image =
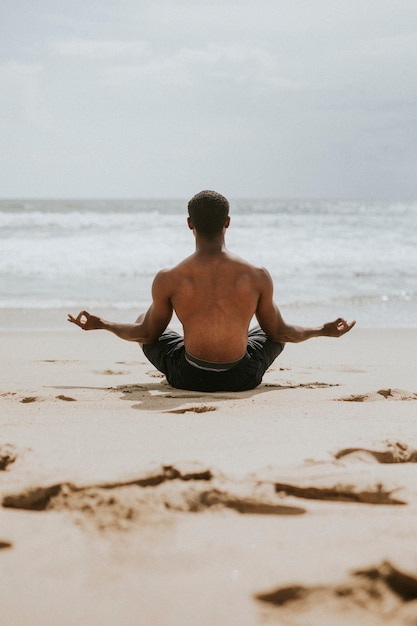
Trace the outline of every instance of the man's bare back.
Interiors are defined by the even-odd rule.
[[[135,324],[120,324],[104,320],[85,311],[80,312],[77,317],[68,316],[68,320],[85,330],[105,329],[128,341],[157,346],[172,317],[174,310],[183,327],[184,339],[180,341],[186,358],[191,357],[191,362],[198,368],[201,363],[193,362],[192,358],[203,362],[202,369],[213,364],[232,364],[248,355],[248,332],[251,321],[255,315],[263,335],[258,342],[261,347],[266,340],[279,347],[276,355],[268,358],[273,360],[287,341],[295,343],[319,336],[340,337],[352,328],[356,322],[347,323],[342,317],[315,328],[309,328],[286,324],[273,298],[273,282],[266,269],[256,267],[228,251],[225,245],[225,234],[230,223],[228,200],[221,195],[211,191],[203,191],[193,197],[188,204],[189,211],[188,224],[194,235],[196,247],[195,252],[173,268],[160,271],[155,277],[152,287],[152,303],[146,313],[140,315]],[[168,342],[164,349],[164,363],[172,347]],[[263,368],[267,361],[258,355]],[[210,388],[222,388],[221,381]],[[178,368],[176,364],[173,368],[173,378]],[[199,382],[200,387],[192,387],[205,389],[203,382]],[[188,385],[187,380],[180,385]]]
[[[259,277],[262,271],[224,249],[215,253],[197,252],[168,272],[169,281],[173,288],[170,297],[173,308],[183,327],[185,346],[188,353],[200,359],[216,362],[225,362],[239,360],[246,351],[249,325],[256,311],[260,295]]]

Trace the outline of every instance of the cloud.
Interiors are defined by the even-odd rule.
[[[9,61],[0,64],[0,110],[4,111],[1,117],[2,121],[2,125],[6,125],[10,119],[15,117],[16,112],[23,114],[24,118],[29,120],[33,120],[34,114],[34,110],[38,108],[39,94],[39,81],[42,69],[41,63],[23,63],[15,61]]]
[[[417,53],[417,40],[415,32],[410,33],[403,33],[393,36],[377,37],[373,37],[366,40],[355,49],[356,54],[369,58],[376,57],[389,59],[393,57],[415,62]]]
[[[147,53],[148,49],[148,43],[143,41],[102,40],[86,39],[69,39],[61,41],[55,41],[50,44],[51,49],[63,57],[80,57],[92,60],[105,60],[126,57],[140,57]]]
[[[330,0],[209,0],[106,0],[100,3],[39,1],[34,9],[29,0],[7,3],[0,70],[0,115],[1,143],[8,154],[0,173],[5,185],[11,180],[20,194],[24,185],[42,195],[51,187],[62,193],[80,194],[75,179],[90,193],[134,194],[160,192],[162,171],[167,193],[177,193],[210,173],[245,193],[293,194],[356,193],[355,185],[361,183],[359,190],[373,194],[379,183],[379,163],[384,163],[384,185],[389,186],[388,170],[408,172],[409,188],[415,188],[415,166],[417,78],[416,0],[352,0],[345,2]],[[12,146],[20,163],[20,170],[8,163]],[[138,163],[147,174],[138,178]]]
[[[214,84],[222,83],[231,85],[242,84],[260,84],[289,89],[298,89],[301,85],[297,81],[284,77],[280,68],[278,57],[266,49],[259,46],[250,46],[237,44],[223,45],[212,43],[200,48],[182,47],[173,53],[147,48],[147,54],[137,63],[118,65],[109,65],[104,71],[104,76],[109,83],[124,83],[141,78],[152,78],[164,84],[193,85],[203,84],[209,81]]]
[[[31,82],[38,77],[41,70],[41,65],[37,63],[23,63],[15,61],[7,61],[0,64],[0,80],[2,87],[6,90],[17,87],[22,87],[26,84]]]

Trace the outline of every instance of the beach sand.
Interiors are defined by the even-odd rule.
[[[287,347],[266,374],[262,386],[250,392],[203,394],[172,389],[135,346],[103,332],[84,333],[76,329],[1,333],[0,448],[0,624],[18,626],[250,626],[276,624],[312,626],[379,625],[409,625],[417,623],[417,417],[417,329],[362,329],[358,326],[339,340],[323,338]]]

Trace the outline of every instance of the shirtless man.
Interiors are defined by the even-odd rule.
[[[273,283],[267,269],[256,267],[228,251],[225,245],[225,233],[230,224],[229,204],[226,198],[213,191],[201,191],[188,202],[188,226],[195,233],[196,251],[172,269],[161,270],[155,277],[152,287],[152,303],[149,309],[132,324],[121,324],[104,320],[85,311],[80,312],[76,318],[69,314],[67,320],[85,330],[105,329],[122,339],[139,343],[147,357],[157,369],[164,373],[172,386],[183,389],[203,391],[238,391],[251,389],[259,385],[266,370],[283,349],[286,342],[300,342],[318,336],[339,337],[353,328],[355,322],[348,323],[341,318],[317,328],[308,328],[286,324],[273,300]],[[174,310],[183,327],[184,337],[167,328]],[[250,330],[249,325],[254,315],[260,325]]]

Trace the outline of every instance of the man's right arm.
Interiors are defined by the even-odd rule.
[[[340,337],[351,329],[354,325],[355,321],[348,323],[343,319],[339,318],[333,322],[326,323],[319,327],[315,328],[308,328],[300,326],[287,324],[284,320],[277,305],[273,300],[273,284],[272,279],[266,269],[261,269],[259,276],[259,292],[260,292],[256,314],[257,320],[261,327],[272,341],[284,343],[288,342],[295,343],[301,342],[316,337],[324,336],[333,337]]]
[[[80,312],[76,318],[69,314],[67,320],[85,330],[95,330],[102,329],[111,332],[120,338],[126,340],[146,344],[155,342],[166,328],[172,317],[173,310],[170,298],[170,281],[166,271],[162,270],[155,277],[152,287],[152,304],[142,318],[141,315],[140,321],[132,324],[120,323],[108,321],[84,311]]]

